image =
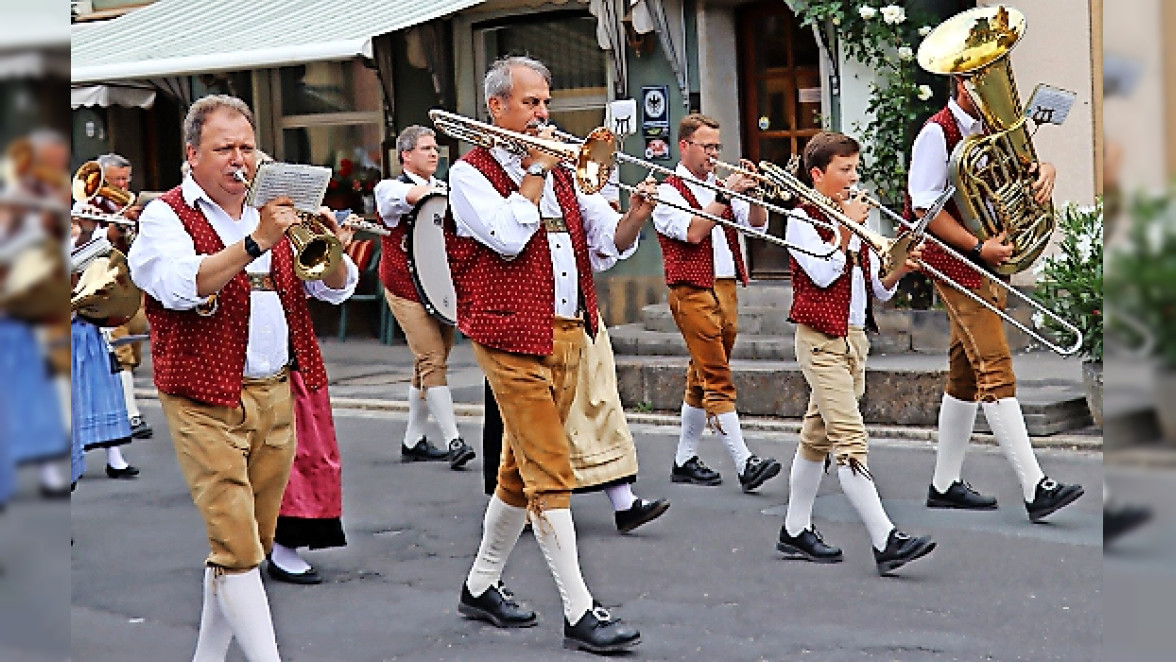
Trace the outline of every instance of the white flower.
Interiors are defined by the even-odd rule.
[[[1090,260],[1093,249],[1093,243],[1091,237],[1087,236],[1082,236],[1076,243],[1077,248],[1081,262],[1085,263]]]
[[[920,36],[925,37],[930,34],[932,30],[931,26],[924,26],[918,29],[918,33]]]
[[[926,101],[930,99],[933,95],[933,91],[929,85],[923,84],[924,85],[919,85],[918,89],[917,96],[920,101]]]
[[[860,6],[858,12],[862,19],[868,20],[873,18],[877,15],[877,11],[875,8],[868,6]]]
[[[881,8],[881,11],[884,21],[888,24],[896,25],[904,22],[906,18],[904,9],[896,5],[889,5]]]
[[[1043,326],[1044,322],[1044,317],[1043,313],[1039,312],[1034,312],[1032,316],[1032,322],[1035,328],[1039,328]]]
[[[914,55],[913,50],[908,46],[902,46],[897,49],[898,57],[902,60],[907,61],[911,60]]]
[[[834,16],[831,21],[834,26],[840,26],[841,24],[841,20],[840,16]]]

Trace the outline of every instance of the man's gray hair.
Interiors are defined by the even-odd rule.
[[[513,84],[511,70],[518,67],[525,67],[534,71],[543,77],[549,87],[551,86],[552,78],[550,71],[542,62],[526,56],[510,56],[495,61],[487,71],[484,81],[484,92],[486,103],[489,104],[489,100],[496,97],[504,101],[509,99],[513,91]]]
[[[255,118],[249,106],[241,99],[228,95],[209,95],[198,100],[190,107],[184,122],[184,141],[197,149],[200,145],[203,127],[209,115],[217,110],[226,109],[238,112],[247,119],[251,127],[256,131],[257,127]]]
[[[418,125],[409,125],[397,136],[396,145],[397,156],[400,162],[403,163],[402,152],[415,149],[421,137],[426,136],[436,136],[436,132],[430,128]]]
[[[113,152],[96,157],[97,162],[104,170],[108,168],[130,168],[132,165],[131,161],[122,155]]]

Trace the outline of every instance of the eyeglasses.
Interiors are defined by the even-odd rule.
[[[718,153],[722,151],[723,147],[723,143],[699,143],[687,139],[687,143],[701,147],[706,153]]]

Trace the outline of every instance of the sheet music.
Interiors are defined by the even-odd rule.
[[[1038,84],[1034,90],[1025,111],[1025,116],[1031,119],[1037,124],[1051,123],[1057,125],[1063,124],[1076,100],[1076,93],[1044,84]]]
[[[297,210],[315,213],[319,210],[333,171],[326,167],[274,162],[267,162],[258,166],[246,203],[255,207],[262,207],[270,200],[283,195],[291,197]]]

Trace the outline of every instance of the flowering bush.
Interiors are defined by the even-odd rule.
[[[1111,305],[1112,332],[1116,337],[1124,335],[1127,346],[1136,348],[1152,346],[1155,355],[1168,367],[1176,369],[1176,184],[1166,193],[1138,196],[1129,204],[1130,225],[1108,251],[1106,293]]]
[[[1058,252],[1042,258],[1033,269],[1038,278],[1037,297],[1044,306],[1079,328],[1083,335],[1083,342],[1079,350],[1080,355],[1094,361],[1101,361],[1103,356],[1103,211],[1101,201],[1093,206],[1079,206],[1069,202],[1057,212],[1057,224],[1062,233]],[[1073,340],[1061,325],[1040,313],[1035,313],[1033,319],[1035,326],[1053,333],[1059,344],[1067,345]]]
[[[909,158],[905,150],[913,141],[917,118],[930,114],[931,87],[916,83],[915,49],[921,38],[932,30],[924,21],[909,17],[903,1],[869,0],[811,0],[796,3],[798,17],[805,26],[832,25],[839,38],[840,47],[845,54],[879,72],[880,84],[872,85],[868,110],[873,116],[865,126],[854,126],[853,130],[864,144],[863,175],[876,185],[879,198],[890,204],[900,204],[905,189]]]

